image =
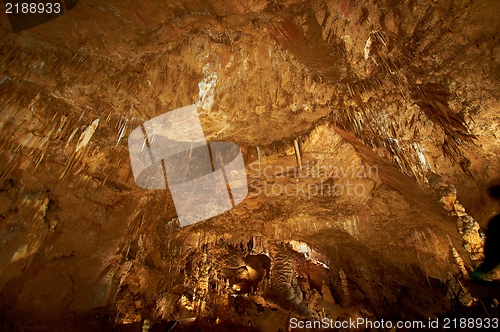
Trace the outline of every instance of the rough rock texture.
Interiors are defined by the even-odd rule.
[[[49,23],[14,34],[5,15],[0,16],[0,314],[3,330],[76,331],[153,328],[243,330],[286,331],[290,317],[343,319],[359,317],[374,319],[422,319],[450,313],[455,302],[449,291],[456,286],[455,277],[481,260],[481,229],[500,208],[484,194],[486,186],[499,177],[500,147],[498,143],[500,59],[500,6],[496,0],[396,1],[389,0],[289,1],[149,1],[139,4],[128,1],[81,0],[72,11]],[[136,126],[165,112],[196,103],[207,140],[228,141],[242,145],[248,174],[249,194],[245,201],[230,211],[207,221],[180,229],[170,192],[139,189],[133,181],[126,138]],[[299,148],[302,168],[298,168],[295,145]]]

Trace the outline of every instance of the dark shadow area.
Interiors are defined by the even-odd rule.
[[[485,258],[483,263],[475,270],[482,273],[486,273],[492,270],[500,264],[500,215],[497,215],[492,218],[488,224],[486,234],[486,239],[484,249],[484,254]],[[500,199],[500,185],[496,185],[489,188],[487,193],[494,199]]]
[[[258,329],[238,324],[227,322],[221,322],[217,324],[207,319],[203,319],[199,320],[191,320],[169,321],[166,320],[157,322],[150,327],[148,331],[151,332],[169,332],[192,331],[218,331],[222,332],[229,331],[239,331],[248,332],[259,331]],[[142,332],[142,322],[136,322],[131,324],[125,324],[119,325],[114,328],[114,332]]]
[[[51,1],[44,0],[46,1],[15,2],[5,1],[5,12],[8,16],[12,31],[16,33],[28,29],[44,24],[57,18],[63,15],[76,6],[79,0]]]

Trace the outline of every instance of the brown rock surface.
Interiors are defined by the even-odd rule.
[[[456,280],[482,258],[481,228],[500,208],[484,194],[488,185],[500,176],[499,112],[500,48],[500,5],[495,0],[399,1],[380,0],[304,1],[154,1],[81,0],[75,8],[51,22],[13,34],[6,15],[0,17],[0,331],[64,331],[153,330],[288,330],[290,318],[345,320],[351,318],[405,320],[457,315],[455,299],[474,308],[475,299],[450,293],[461,287]],[[245,200],[230,211],[200,223],[180,229],[170,191],[141,189],[134,183],[126,140],[132,129],[162,113],[195,103],[207,141],[229,141],[241,145],[247,169],[249,193]],[[295,141],[301,153],[302,168],[297,167]]]

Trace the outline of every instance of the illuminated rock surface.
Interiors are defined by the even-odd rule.
[[[452,314],[455,277],[482,258],[480,230],[500,208],[484,194],[488,185],[499,177],[500,6],[497,1],[299,1],[148,1],[140,4],[115,0],[80,1],[70,12],[46,24],[14,34],[5,15],[1,17],[0,85],[0,317],[5,331],[106,331],[126,323],[139,332],[145,319],[156,330],[177,324],[172,331],[200,329],[286,331],[290,317],[344,319],[360,317],[375,319],[421,319]],[[203,222],[180,228],[169,191],[141,189],[134,183],[126,138],[134,128],[165,112],[195,103],[207,141],[225,141],[241,145],[247,169],[250,195],[234,209]],[[473,303],[473,299],[459,298],[462,303]],[[302,169],[297,166],[297,146]]]

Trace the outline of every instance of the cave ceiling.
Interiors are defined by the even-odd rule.
[[[185,330],[208,328],[273,331],[289,329],[290,318],[345,320],[358,317],[393,320],[431,318],[451,312],[456,303],[471,307],[478,301],[466,293],[455,294],[456,278],[482,260],[483,228],[499,208],[484,191],[499,178],[500,4],[496,1],[337,0],[161,1],[80,0],[66,2],[74,8],[44,24],[14,32],[3,6],[0,21],[0,317],[12,331],[34,328],[50,331],[106,330],[131,326]],[[240,147],[249,194],[229,211],[181,228],[179,207],[171,189],[151,189],[139,186],[133,168],[131,135],[136,128],[146,128],[163,114],[193,104],[206,142],[230,142]],[[167,125],[165,137],[180,140]]]

